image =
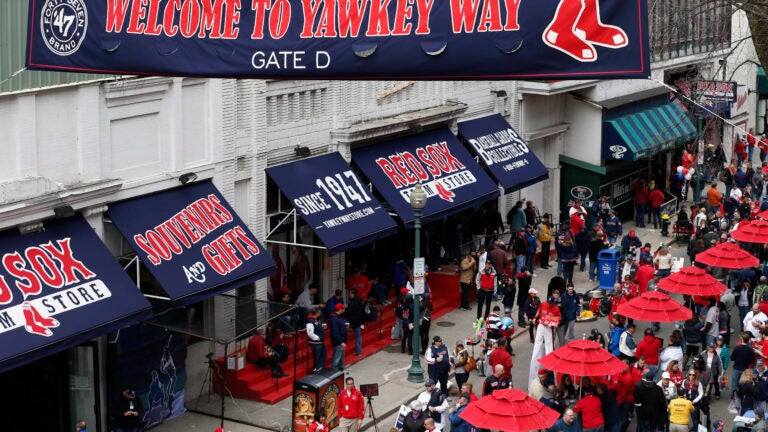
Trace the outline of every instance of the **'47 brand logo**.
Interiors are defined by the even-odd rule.
[[[87,11],[84,0],[46,0],[41,12],[40,23],[40,30],[46,45],[54,53],[61,56],[67,56],[76,52],[85,38],[88,22]]]

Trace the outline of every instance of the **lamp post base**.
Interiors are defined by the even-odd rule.
[[[424,383],[424,372],[422,367],[418,364],[413,364],[408,370],[408,374],[407,381],[415,383]]]

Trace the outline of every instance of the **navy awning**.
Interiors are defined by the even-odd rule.
[[[675,147],[695,138],[696,134],[696,128],[686,114],[678,104],[672,103],[603,122],[603,157],[607,160],[624,160],[635,161]]]
[[[495,184],[448,128],[445,127],[354,150],[352,154],[353,161],[365,174],[379,192],[407,226],[413,226],[414,214],[409,199],[409,194],[417,183],[421,182],[428,197],[426,205],[422,213],[422,221],[426,222],[447,216],[497,197],[499,192]]]
[[[268,168],[266,172],[273,180],[309,225],[328,250],[330,255],[368,243],[396,232],[396,223],[354,172],[338,152],[335,152]]]
[[[5,371],[50,355],[147,318],[151,312],[149,303],[82,216],[78,215],[67,219],[45,221],[43,231],[22,235],[16,230],[6,230],[0,234],[0,315],[0,372]]]
[[[458,131],[459,135],[479,158],[481,162],[504,189],[506,194],[548,179],[548,170],[530,149],[524,140],[499,113],[489,116],[458,123]]]
[[[246,284],[265,276],[274,270],[276,264],[210,180],[110,204],[108,214],[114,223],[167,293],[175,306],[187,305]]]

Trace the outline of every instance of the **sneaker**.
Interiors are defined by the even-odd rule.
[[[462,310],[467,311],[471,311],[471,309],[467,307],[463,307]]]

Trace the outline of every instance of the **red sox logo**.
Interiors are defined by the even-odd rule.
[[[75,258],[71,246],[71,237],[35,246],[31,246],[20,252],[5,253],[0,261],[0,269],[6,274],[0,274],[0,305],[12,303],[14,295],[12,286],[23,295],[24,301],[20,304],[0,310],[0,333],[12,330],[23,325],[27,332],[46,337],[54,335],[52,329],[60,326],[59,321],[51,316],[66,311],[112,296],[103,281],[94,278],[98,276],[81,261]],[[54,293],[32,299],[43,292],[44,288],[54,288]],[[75,286],[62,291],[58,289],[71,286]]]
[[[415,184],[421,182],[427,197],[438,197],[448,202],[453,202],[456,196],[455,189],[476,182],[476,178],[452,152],[445,141],[417,148],[414,152],[405,151],[376,159],[376,163],[398,191],[406,202],[409,202],[409,196]]]
[[[610,48],[621,48],[628,45],[628,38],[625,32],[618,27],[601,23],[598,0],[561,0],[554,17],[543,33],[542,38],[545,44],[562,52],[581,62],[593,62],[597,60],[597,55],[594,45]]]

